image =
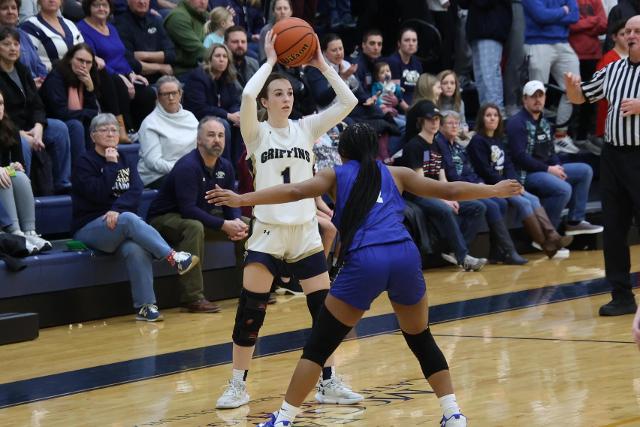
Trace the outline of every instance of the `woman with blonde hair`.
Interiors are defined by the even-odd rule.
[[[406,128],[404,138],[404,143],[410,140],[420,132],[418,121],[419,114],[417,113],[421,109],[417,107],[426,101],[432,102],[432,103],[437,106],[442,92],[440,81],[438,77],[428,73],[422,73],[417,82],[412,103],[406,115]]]
[[[234,18],[232,13],[226,7],[214,7],[210,13],[209,19],[206,23],[204,28],[205,32],[205,38],[202,44],[207,48],[208,48],[215,43],[222,44],[224,43],[224,34],[226,29],[234,25]]]
[[[237,80],[236,70],[231,59],[232,55],[228,48],[223,44],[214,43],[208,50],[203,64],[190,73],[184,87],[184,108],[193,113],[199,121],[206,116],[213,116],[221,118],[225,127],[225,149],[223,155],[235,165],[244,148],[239,130],[240,120],[240,108],[241,88]]]

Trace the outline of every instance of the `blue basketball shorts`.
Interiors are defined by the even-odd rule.
[[[364,247],[351,252],[346,258],[330,289],[330,294],[346,303],[362,310],[368,310],[371,304],[383,291],[387,291],[390,300],[396,303],[404,305],[412,305],[418,303],[426,293],[426,287],[422,270],[421,257],[418,250],[413,241],[407,240],[388,244]]]

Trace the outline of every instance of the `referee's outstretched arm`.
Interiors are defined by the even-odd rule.
[[[568,99],[571,103],[576,104],[583,104],[586,100],[582,91],[581,84],[581,79],[580,75],[576,75],[570,72],[564,73],[566,93]]]

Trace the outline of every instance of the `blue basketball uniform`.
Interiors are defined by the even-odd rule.
[[[383,291],[387,291],[390,299],[398,304],[409,305],[417,304],[424,295],[426,290],[422,269],[420,254],[403,224],[404,214],[404,202],[387,167],[378,160],[377,165],[381,172],[381,190],[376,202],[357,231],[349,248],[341,248],[347,251],[344,263],[329,291],[333,296],[359,309],[368,310],[372,301]],[[335,168],[337,193],[333,221],[339,229],[344,207],[359,171],[359,161],[351,161]]]

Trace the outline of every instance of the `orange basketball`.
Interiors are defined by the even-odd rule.
[[[315,33],[313,29],[306,21],[294,17],[290,17],[280,21],[273,26],[273,33],[277,35],[274,47],[278,58],[278,62],[286,66],[295,67],[302,65],[310,61],[318,48]]]

